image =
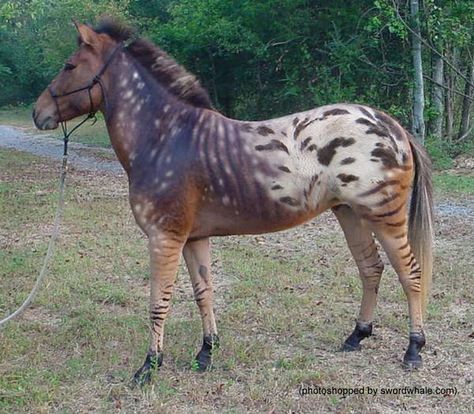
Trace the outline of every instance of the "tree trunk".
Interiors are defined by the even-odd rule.
[[[435,110],[436,114],[431,124],[431,134],[437,138],[437,139],[441,139],[443,134],[443,125],[444,99],[443,101],[444,94],[444,90],[442,86],[444,83],[444,62],[442,58],[437,54],[433,54],[433,70],[432,77],[435,83],[433,83],[432,88],[432,99],[433,109]]]
[[[424,143],[425,132],[424,115],[424,91],[423,74],[421,49],[420,30],[419,7],[419,0],[410,0],[410,9],[414,33],[412,35],[412,53],[414,72],[413,110],[413,122],[412,131],[414,136],[420,143]]]
[[[463,100],[462,105],[462,112],[460,126],[458,135],[458,139],[462,138],[468,133],[469,129],[470,114],[471,104],[471,99],[473,95],[473,90],[472,85],[474,81],[474,61],[472,61],[469,66],[467,72],[467,77],[468,81],[465,83],[465,87]]]
[[[455,83],[455,77],[452,69],[450,69],[445,71],[445,84],[448,89],[446,90],[445,95],[445,103],[446,121],[445,136],[448,141],[452,142],[453,137],[454,133],[454,125],[455,121],[454,116],[454,110],[455,100],[454,91],[456,86]],[[454,47],[448,57],[453,64],[457,66],[457,49]]]

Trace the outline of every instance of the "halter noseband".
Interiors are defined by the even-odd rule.
[[[96,110],[93,103],[91,91],[96,84],[100,86],[102,95],[104,99],[106,109],[107,107],[107,99],[103,83],[101,78],[109,65],[115,56],[124,46],[121,41],[115,48],[109,56],[107,60],[99,71],[87,85],[61,94],[56,94],[50,85],[47,88],[56,106],[58,114],[58,118],[61,119],[61,115],[58,100],[59,98],[71,95],[82,91],[87,90],[90,103],[90,109],[88,115],[77,125],[68,132],[66,121],[59,121],[64,135],[64,155],[67,155],[67,146],[70,135],[88,120],[93,119],[93,124],[97,121],[96,114]]]

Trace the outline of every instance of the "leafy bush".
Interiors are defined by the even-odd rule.
[[[451,155],[452,151],[452,144],[446,141],[431,136],[426,139],[425,145],[428,152],[432,160],[434,168],[440,170],[452,168],[453,164],[453,160]]]

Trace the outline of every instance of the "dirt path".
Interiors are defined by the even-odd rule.
[[[60,140],[44,134],[35,134],[27,132],[25,128],[21,128],[4,125],[0,125],[0,147],[5,147],[60,161],[62,158],[63,144]],[[111,159],[115,156],[112,149],[98,148],[74,142],[69,142],[69,161],[77,170],[92,171],[105,171],[123,174],[124,172],[118,161]],[[474,198],[457,199],[447,198],[437,199],[436,208],[437,217],[470,218],[474,216]]]
[[[0,147],[4,147],[26,152],[36,155],[51,158],[59,161],[62,159],[63,147],[63,142],[48,135],[30,133],[21,128],[4,125],[0,125]],[[95,148],[75,142],[69,142],[69,162],[76,168],[81,170],[96,171],[110,171],[120,173],[124,172],[118,161],[106,159],[114,156],[113,150],[109,149]]]

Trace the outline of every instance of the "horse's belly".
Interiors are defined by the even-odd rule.
[[[311,219],[325,210],[301,210],[297,211],[278,208],[272,210],[254,212],[250,209],[246,211],[229,210],[217,207],[217,208],[202,209],[196,216],[195,222],[190,237],[195,238],[200,237],[245,234],[259,234],[284,230],[301,224]]]

